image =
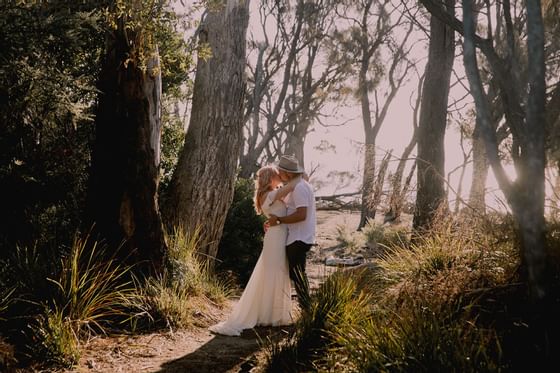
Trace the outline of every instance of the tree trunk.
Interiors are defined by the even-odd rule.
[[[495,130],[492,126],[492,121],[488,103],[484,93],[477,62],[475,45],[475,25],[471,1],[463,0],[464,34],[464,63],[477,110],[477,115],[486,146],[486,152],[499,185],[512,209],[513,215],[518,224],[521,239],[523,266],[526,270],[531,297],[537,304],[547,296],[544,206],[545,160],[544,147],[545,95],[544,36],[540,1],[527,2],[528,82],[527,100],[524,125],[516,128],[519,132],[521,152],[514,159],[519,173],[516,182],[510,181],[501,164],[498,152],[498,143]],[[505,116],[512,131],[517,123],[514,116]],[[521,102],[513,102],[514,107],[521,107]],[[497,64],[494,68],[501,68]],[[500,81],[504,85],[508,83]]]
[[[473,174],[469,196],[469,206],[477,213],[485,214],[486,210],[485,195],[486,183],[489,166],[486,155],[484,140],[480,134],[477,124],[473,136]]]
[[[258,159],[262,153],[264,148],[263,144],[257,144],[260,131],[260,111],[262,101],[264,97],[265,87],[263,87],[264,64],[263,63],[265,53],[268,48],[268,43],[262,42],[257,44],[258,53],[256,65],[255,66],[253,91],[248,101],[249,113],[245,116],[244,121],[248,132],[245,136],[246,152],[241,151],[239,163],[239,178],[250,179],[259,168]]]
[[[430,34],[429,53],[425,76],[418,132],[418,167],[417,182],[418,186],[413,224],[416,230],[429,228],[436,212],[446,201],[444,183],[444,141],[447,118],[447,111],[450,80],[453,65],[455,46],[453,29],[447,26],[433,15],[430,22]],[[446,0],[445,4],[448,12],[454,13],[455,0]]]
[[[362,202],[361,215],[358,230],[364,227],[369,220],[375,219],[376,211],[373,207],[372,199],[374,192],[375,166],[375,143],[373,143],[366,141],[365,147],[364,158],[363,183],[362,184]]]
[[[289,136],[286,141],[286,154],[294,155],[299,161],[301,165],[305,165],[305,156],[304,151],[305,139],[307,135],[310,122],[309,120],[302,120],[294,124]],[[308,114],[304,110],[304,115]]]
[[[527,24],[528,78],[529,86],[526,110],[526,146],[523,150],[525,159],[523,171],[519,178],[520,184],[519,190],[521,199],[518,211],[523,247],[523,257],[528,273],[529,282],[532,298],[538,302],[546,296],[546,262],[545,239],[544,203],[545,195],[545,152],[544,148],[545,140],[545,95],[546,91],[544,53],[544,29],[540,1],[530,1],[526,3],[527,13]]]
[[[406,163],[417,144],[418,120],[418,115],[420,108],[422,96],[422,87],[425,75],[425,74],[420,77],[418,82],[417,95],[414,103],[412,120],[413,126],[413,133],[409,143],[405,148],[402,154],[392,181],[391,190],[392,190],[389,205],[389,209],[385,214],[384,221],[399,221],[402,209],[416,164],[415,162],[408,176],[404,187],[401,187]]]
[[[159,152],[161,127],[161,77],[159,73],[159,62],[157,58],[149,59],[147,71],[142,71],[135,60],[125,64],[131,51],[128,41],[138,36],[132,31],[123,29],[125,21],[121,20],[116,31],[108,37],[106,52],[98,84],[100,92],[95,121],[96,136],[93,148],[86,217],[87,224],[94,224],[95,236],[104,239],[114,249],[124,242],[120,253],[134,264],[139,263],[137,267],[144,274],[161,272],[166,248],[163,228],[157,202]]]
[[[246,59],[246,32],[248,24],[249,0],[223,1],[218,8],[209,9],[200,29],[200,43],[208,43],[213,55],[207,60],[199,59],[196,74],[190,123],[178,164],[171,182],[169,195],[165,205],[166,224],[181,227],[188,233],[192,233],[198,226],[201,230],[200,244],[197,252],[213,265],[227,212],[233,197],[236,169],[242,143],[243,109],[246,80],[244,74]]]
[[[386,153],[380,164],[380,165],[374,185],[371,199],[369,208],[375,213],[377,210],[381,201],[383,194],[383,187],[385,183],[385,177],[389,162],[392,155],[392,149]]]

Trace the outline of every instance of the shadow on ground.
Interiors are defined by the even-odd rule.
[[[216,336],[193,352],[182,357],[162,364],[160,369],[154,373],[178,373],[191,372],[202,373],[209,372],[214,373],[237,372],[249,372],[257,363],[256,353],[263,349],[268,341],[277,341],[287,336],[290,327],[258,327],[253,329],[244,331],[240,337],[232,337],[217,335]]]

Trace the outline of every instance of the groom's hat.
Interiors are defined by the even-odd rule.
[[[280,157],[280,159],[278,165],[277,164],[278,169],[282,170],[286,172],[295,173],[304,173],[305,171],[303,167],[299,165],[299,162],[294,156],[290,155],[284,155]]]

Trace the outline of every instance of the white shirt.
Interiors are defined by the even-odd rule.
[[[298,207],[307,207],[307,212],[306,219],[297,223],[287,224],[288,230],[287,245],[299,240],[308,244],[315,244],[316,215],[316,211],[314,194],[311,185],[302,178],[295,186],[293,191],[284,198],[284,201],[287,207],[287,215],[290,215],[296,211]]]

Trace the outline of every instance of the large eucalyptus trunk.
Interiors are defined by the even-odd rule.
[[[209,59],[199,59],[196,73],[190,122],[183,149],[171,182],[169,193],[165,203],[166,225],[182,227],[187,233],[193,233],[197,228],[201,230],[198,252],[200,256],[209,259],[211,264],[216,255],[227,212],[232,201],[238,161],[242,143],[243,105],[246,82],[244,73],[246,62],[246,32],[248,24],[249,0],[228,1],[223,0],[220,6],[212,6],[201,24],[199,33],[200,43],[209,45],[212,54]]]
[[[158,58],[147,60],[147,70],[143,70],[136,61],[127,61],[131,53],[131,41],[140,36],[132,30],[125,31],[125,21],[121,19],[116,30],[108,36],[105,56],[102,65],[98,86],[100,91],[95,120],[95,140],[93,148],[86,217],[86,222],[93,225],[94,237],[102,239],[114,249],[122,244],[119,254],[136,265],[137,269],[145,274],[161,272],[166,249],[163,227],[157,202],[159,154],[161,126],[161,81]]]
[[[444,185],[444,163],[445,159],[444,146],[444,140],[447,121],[447,111],[450,80],[454,58],[455,46],[453,29],[442,22],[433,15],[430,22],[430,38],[428,59],[422,93],[423,91],[418,132],[417,193],[413,225],[415,229],[426,229],[431,225],[436,211],[446,204],[446,195]],[[446,0],[445,5],[449,14],[454,12],[455,0]]]

